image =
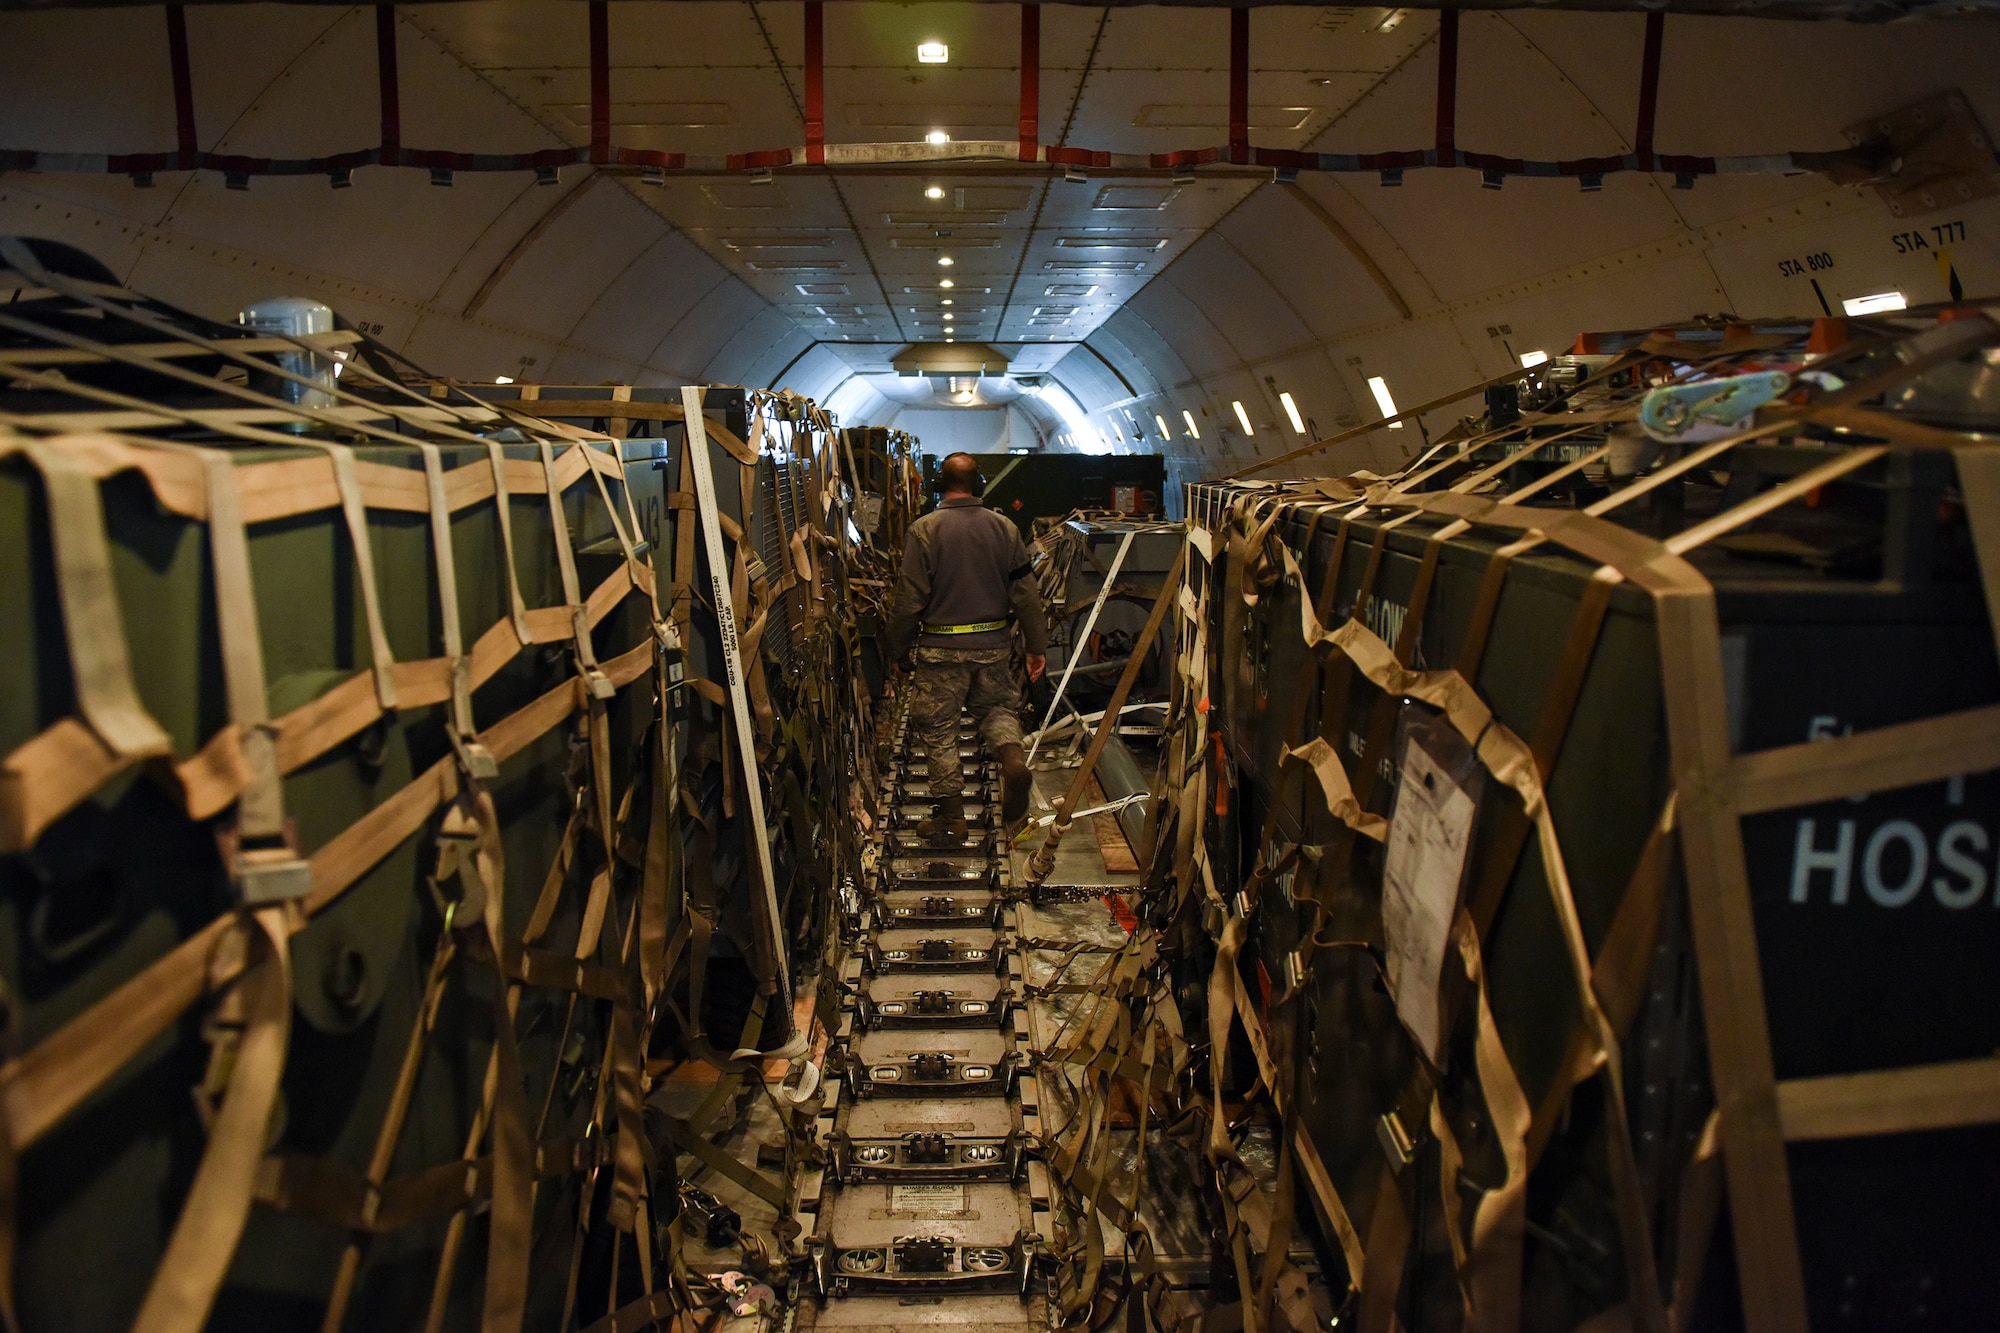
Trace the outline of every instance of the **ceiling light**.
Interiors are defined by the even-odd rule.
[[[1160,434],[1163,439],[1171,439],[1171,431],[1163,415],[1156,413],[1155,420],[1159,430]]]
[[[952,312],[945,312],[942,317],[943,321],[950,322],[955,318]]]
[[[926,199],[939,200],[943,198],[945,192],[942,186],[932,185],[927,187],[924,192]]]
[[[1290,392],[1283,392],[1279,395],[1281,404],[1285,411],[1296,433],[1303,435],[1306,431],[1304,420]]]
[[[941,280],[939,284],[940,288],[949,289],[955,286],[953,280],[946,278]]]
[[[515,382],[511,376],[503,375],[496,375],[493,381],[497,384],[511,384]]]
[[[1890,291],[1877,294],[1843,300],[1843,311],[1848,317],[1903,310],[1907,308],[1907,300],[1901,291]]]
[[[917,45],[917,56],[919,63],[932,64],[948,63],[949,49],[944,42],[928,41]]]
[[[1536,350],[1519,354],[1520,365],[1524,368],[1529,368],[1546,363],[1549,359],[1549,354],[1542,350]]]
[[[937,260],[938,265],[947,267],[952,266],[955,262],[951,256],[945,255],[940,255]]]
[[[954,300],[951,298],[942,298],[941,305],[950,306],[954,304]]]
[[[1232,400],[1232,407],[1246,436],[1254,434],[1254,429],[1240,400]]]
[[[1198,440],[1200,437],[1198,428],[1190,411],[1183,409],[1183,416],[1190,438]]]
[[[1380,376],[1368,377],[1367,384],[1385,418],[1394,418],[1400,414],[1384,378]],[[1402,429],[1402,422],[1393,420],[1389,422],[1389,429]]]
[[[949,134],[942,130],[931,130],[926,137],[928,143],[935,145],[947,144],[951,142]]]
[[[1380,33],[1386,33],[1394,31],[1403,21],[1408,13],[1402,9],[1392,9],[1380,22],[1374,30]]]

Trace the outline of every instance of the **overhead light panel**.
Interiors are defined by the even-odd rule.
[[[1246,436],[1254,434],[1254,428],[1249,419],[1246,411],[1240,400],[1232,400],[1232,408]]]
[[[1299,410],[1290,392],[1281,392],[1279,396],[1281,404],[1288,417],[1295,432],[1302,435],[1306,433],[1305,423]]]
[[[1843,312],[1849,316],[1859,316],[1903,310],[1907,308],[1907,300],[1901,291],[1889,291],[1871,295],[1843,300]]]
[[[1156,413],[1155,420],[1160,434],[1163,439],[1171,439],[1171,431],[1163,415]]]
[[[1183,409],[1183,416],[1189,437],[1196,440],[1200,439],[1199,431],[1190,410]]]
[[[946,43],[935,41],[928,41],[919,44],[917,48],[917,56],[919,63],[930,64],[940,64],[947,63],[949,58],[949,49]]]
[[[1542,350],[1536,350],[1519,354],[1520,365],[1524,368],[1529,368],[1546,363],[1549,359],[1549,354]]]
[[[932,200],[939,200],[943,198],[945,192],[942,186],[936,185],[930,185],[924,190],[925,197]]]
[[[928,143],[935,145],[947,144],[951,142],[951,136],[943,130],[931,130],[926,137]]]
[[[1367,383],[1384,417],[1391,418],[1398,416],[1399,412],[1384,378],[1380,376],[1368,377]],[[1389,422],[1389,429],[1402,429],[1402,422],[1393,420]]]

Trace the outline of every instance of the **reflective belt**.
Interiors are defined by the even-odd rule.
[[[944,625],[922,624],[921,629],[922,634],[951,635],[969,634],[1002,630],[1007,629],[1008,621],[1004,619],[990,621],[952,625]]]

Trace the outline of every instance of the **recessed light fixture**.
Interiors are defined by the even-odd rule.
[[[1385,418],[1392,418],[1398,416],[1399,412],[1384,378],[1380,376],[1368,377],[1367,384]],[[1403,422],[1393,420],[1389,422],[1389,429],[1402,429]]]
[[[924,192],[926,198],[933,200],[939,200],[943,198],[945,192],[943,187],[934,184],[927,187]]]
[[[511,376],[503,375],[496,375],[493,381],[497,384],[511,384],[515,382]]]
[[[949,49],[946,43],[935,41],[928,41],[919,44],[917,48],[917,56],[919,63],[932,64],[948,63]]]
[[[1232,408],[1246,436],[1254,434],[1254,428],[1249,419],[1246,411],[1240,400],[1232,400]]]
[[[945,312],[942,317],[943,321],[950,322],[955,318],[952,312]]]
[[[1190,438],[1200,440],[1199,430],[1190,410],[1183,409],[1183,416]]]
[[[1299,410],[1290,392],[1283,392],[1279,395],[1281,404],[1287,415],[1295,432],[1302,435],[1306,433],[1305,423]]]
[[[1520,365],[1524,368],[1529,368],[1546,363],[1549,359],[1549,354],[1543,350],[1536,350],[1519,354]]]
[[[937,261],[938,265],[947,267],[952,266],[955,262],[951,256],[944,255],[938,257]]]
[[[955,286],[953,280],[947,278],[940,280],[939,286],[945,289],[949,289]]]
[[[947,144],[951,142],[950,134],[942,130],[931,130],[926,137],[928,143],[935,145]]]
[[[1889,291],[1876,294],[1843,300],[1843,312],[1850,317],[1903,310],[1907,308],[1907,300],[1901,291]]]
[[[941,305],[950,306],[954,304],[954,300],[951,298],[942,298]]]
[[[1156,413],[1155,420],[1159,430],[1160,434],[1163,439],[1171,439],[1171,431],[1163,415]]]

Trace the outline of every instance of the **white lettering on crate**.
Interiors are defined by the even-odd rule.
[[[1789,901],[1800,906],[1810,903],[1816,883],[1825,883],[1829,905],[1846,906],[1850,901],[1858,850],[1861,887],[1868,901],[1884,908],[1901,908],[1916,900],[1928,885],[1932,899],[1946,909],[1968,909],[1984,899],[1992,877],[1983,858],[1993,845],[1986,826],[1963,818],[1944,826],[1933,843],[1921,826],[1908,819],[1892,819],[1867,831],[1865,842],[1856,819],[1838,819],[1823,835],[1815,818],[1800,818],[1796,828]],[[1814,715],[1808,723],[1807,739],[1821,741],[1852,733],[1853,727],[1830,715]],[[1945,804],[1951,807],[1964,806],[1964,774],[1945,780]],[[1853,804],[1864,804],[1870,797],[1863,793],[1849,798]]]
[[[1957,820],[1940,830],[1934,845],[1921,827],[1906,818],[1887,821],[1870,831],[1859,851],[1861,888],[1869,901],[1884,908],[1900,908],[1917,899],[1927,885],[1937,904],[1956,911],[1971,907],[1985,898],[1991,876],[1982,857],[1993,845],[1986,827],[1971,820]],[[1816,885],[1825,884],[1829,904],[1843,907],[1850,902],[1860,836],[1855,819],[1833,820],[1833,828],[1823,835],[1815,818],[1801,818],[1797,824],[1789,899],[1794,904],[1809,904]],[[1941,873],[1931,875],[1933,862]]]

